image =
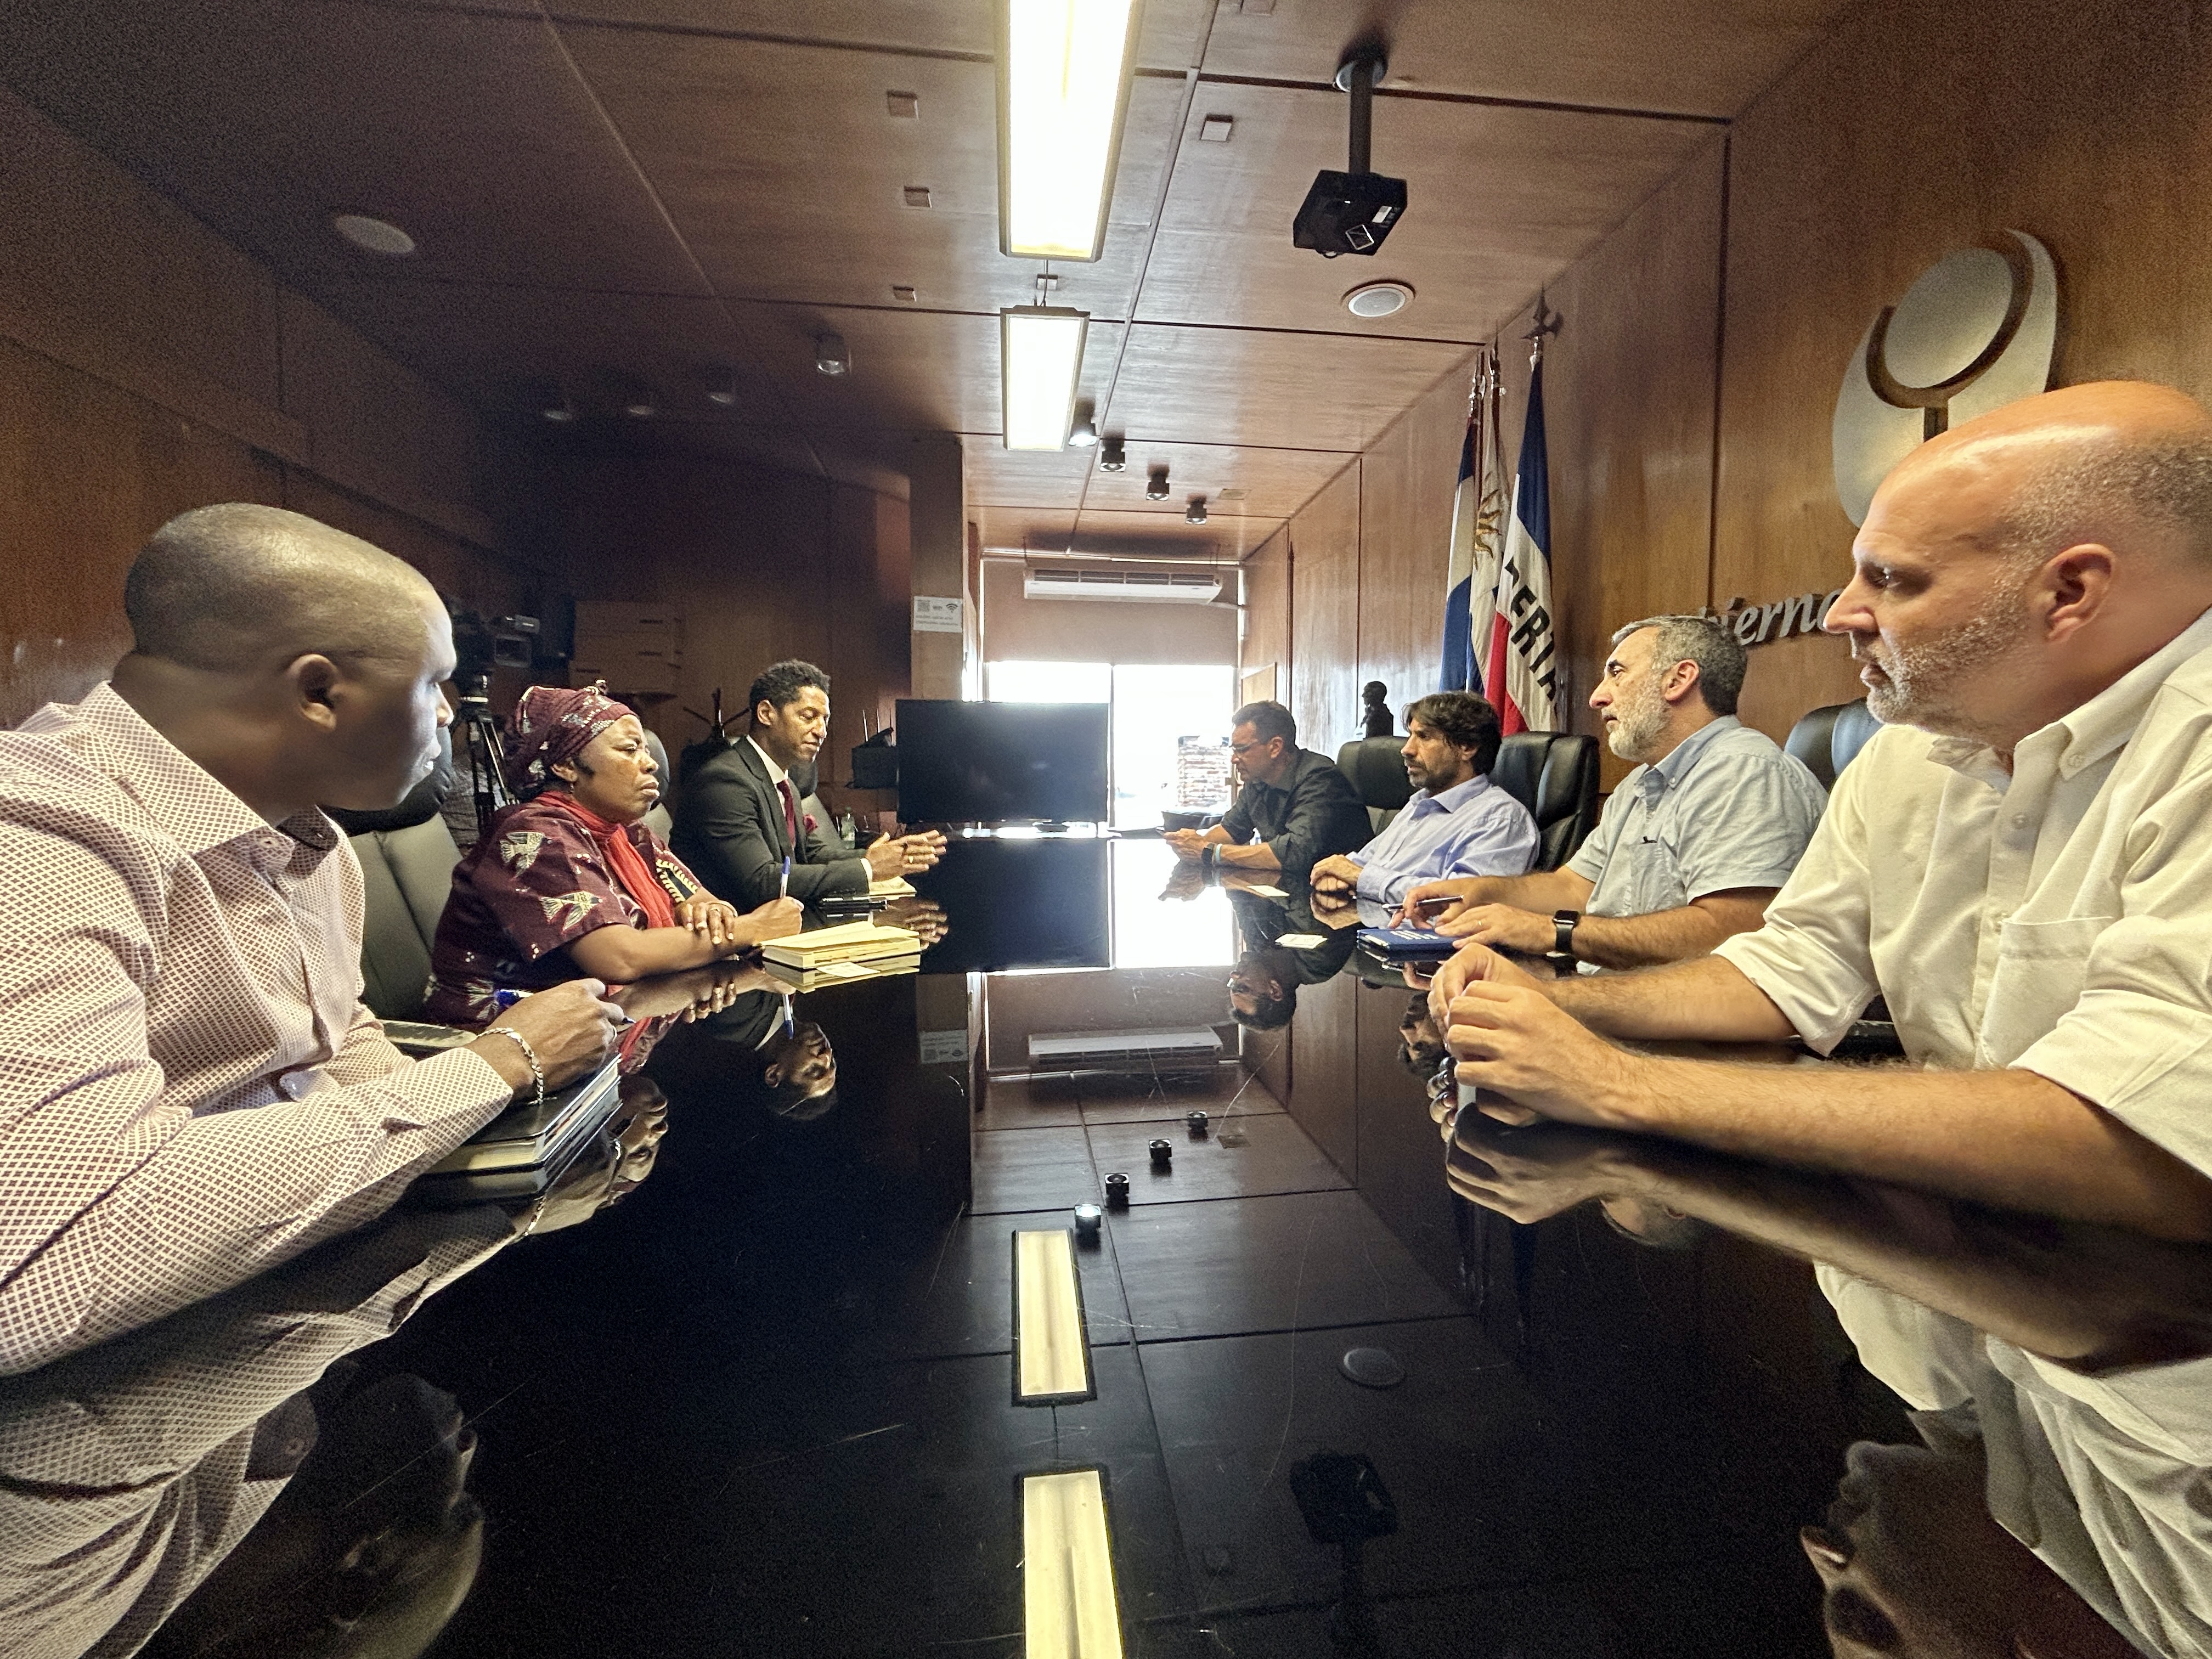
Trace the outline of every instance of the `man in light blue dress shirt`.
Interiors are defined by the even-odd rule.
[[[1790,877],[1820,822],[1826,796],[1813,773],[1769,738],[1734,717],[1747,663],[1743,648],[1718,621],[1694,615],[1644,618],[1619,629],[1590,705],[1600,713],[1613,753],[1639,763],[1607,799],[1596,830],[1562,869],[1513,878],[1425,881],[1406,896],[1407,920],[1498,948],[1572,957],[1584,969],[1640,968],[1705,954],[1729,936],[1759,927],[1768,902]]]
[[[1532,816],[1521,803],[1494,786],[1488,775],[1502,742],[1499,717],[1487,700],[1469,692],[1440,692],[1416,701],[1407,710],[1408,737],[1401,750],[1409,779],[1417,791],[1400,814],[1363,849],[1324,860],[1313,866],[1312,881],[1316,892],[1395,906],[1418,884],[1449,877],[1517,876],[1528,871],[1536,854],[1539,836]]]

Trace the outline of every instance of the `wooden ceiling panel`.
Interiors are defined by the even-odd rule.
[[[808,0],[801,6],[787,0],[554,0],[547,8],[558,21],[582,20],[771,40],[991,57],[995,53],[995,7],[992,0]],[[1176,70],[1196,64],[1213,0],[1148,0],[1137,58],[1140,67]]]
[[[1073,509],[1081,505],[1087,475],[1094,463],[1097,450],[1076,448],[1060,453],[1009,451],[995,441],[976,438],[963,446],[967,501],[979,506],[1012,506]]]
[[[1085,508],[1078,517],[1071,551],[1130,554],[1168,553],[1201,554],[1240,559],[1258,549],[1281,525],[1282,520],[1210,515],[1206,525],[1194,527],[1183,522],[1180,502],[1170,514]]]
[[[1073,542],[1077,514],[1073,510],[987,505],[970,507],[969,517],[975,522],[983,546],[991,550],[1066,550]],[[975,447],[971,441],[970,455]]]
[[[40,106],[302,286],[391,269],[397,263],[354,250],[329,230],[327,215],[349,210],[387,217],[409,230],[419,246],[405,272],[430,278],[677,293],[702,291],[696,272],[543,20],[301,0],[202,0],[190,6],[145,5],[136,0],[16,0],[0,9],[0,59],[11,82]]]
[[[1000,255],[994,72],[988,64],[780,44],[596,29],[567,32],[577,59],[719,291],[727,295],[860,306],[895,304],[894,286],[911,287],[921,308],[986,310],[1030,301],[1038,262]],[[1182,83],[1147,78],[1135,83],[1104,255],[1096,264],[1061,264],[1054,301],[1126,318],[1164,169],[1176,139]],[[890,116],[885,94],[896,89],[917,94],[917,117]],[[916,185],[929,191],[928,207],[908,206],[904,191]]]
[[[1818,38],[1849,0],[1558,0],[1540,6],[1525,0],[1425,0],[1389,8],[1389,75],[1382,86],[1632,110],[1732,117]],[[1347,46],[1376,9],[1359,12],[1331,0],[1278,0],[1267,9],[1224,3],[1215,17],[1204,64],[1209,73],[1325,82],[1332,77]]]
[[[745,303],[737,310],[762,370],[797,417],[806,425],[827,428],[898,428],[996,436],[1000,430],[999,318],[984,315]],[[1101,397],[1118,347],[1121,324],[1094,324],[1089,331],[1079,396]],[[848,375],[824,376],[815,369],[815,337],[825,331],[836,331],[846,338],[854,364]]]
[[[1139,324],[1133,327],[1105,427],[1125,430],[1133,444],[1151,440],[1351,453],[1363,449],[1430,385],[1468,357],[1464,346],[1407,340]]]
[[[1716,134],[1704,124],[1399,100],[1377,104],[1373,141],[1377,168],[1408,179],[1408,211],[1377,255],[1328,259],[1291,246],[1291,222],[1318,169],[1343,167],[1345,98],[1334,93],[1204,84],[1194,106],[1137,315],[1143,320],[1197,321],[1475,342],[1607,233]],[[1413,287],[1415,301],[1393,318],[1355,319],[1341,302],[1351,288],[1390,277]],[[1209,114],[1229,114],[1236,122],[1229,143],[1195,142],[1196,126]]]
[[[1139,514],[1168,512],[1180,519],[1192,494],[1206,494],[1211,515],[1280,520],[1296,512],[1348,463],[1346,455],[1322,451],[1261,448],[1130,440],[1126,443],[1127,467],[1118,474],[1091,469],[1084,502],[1086,516],[1094,510],[1119,510]],[[1168,466],[1171,495],[1157,504],[1145,497],[1151,468]]]
[[[465,399],[492,410],[514,410],[532,381],[564,385],[586,414],[617,410],[631,386],[647,386],[663,411],[709,420],[776,423],[788,420],[787,406],[754,366],[747,343],[718,300],[678,296],[514,290],[487,286],[357,281],[327,290],[326,304],[393,355]],[[738,403],[726,410],[708,401],[708,372],[724,367],[734,369]]]

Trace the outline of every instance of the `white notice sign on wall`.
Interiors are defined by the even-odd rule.
[[[963,600],[957,597],[933,597],[917,595],[914,597],[912,632],[959,634],[963,631]]]
[[[965,1063],[968,1054],[968,1033],[963,1030],[926,1030],[920,1033],[920,1063],[926,1066]]]

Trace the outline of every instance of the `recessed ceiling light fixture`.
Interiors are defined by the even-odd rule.
[[[349,243],[363,250],[387,257],[404,257],[413,255],[418,248],[415,240],[402,228],[384,219],[357,213],[342,212],[332,215],[330,222],[333,229]]]
[[[1374,319],[1395,314],[1411,303],[1415,293],[1408,284],[1396,281],[1384,281],[1361,285],[1349,291],[1343,296],[1343,303],[1352,313],[1361,318]]]
[[[1186,521],[1194,525],[1202,525],[1207,522],[1208,517],[1206,497],[1201,494],[1189,496],[1185,516]]]
[[[1149,469],[1146,495],[1149,500],[1165,501],[1171,493],[1169,467],[1165,465],[1157,465]]]
[[[1097,444],[1100,438],[1094,421],[1092,403],[1085,398],[1075,405],[1075,420],[1066,442],[1072,447],[1087,448]]]
[[[1099,258],[1127,103],[1139,20],[1137,0],[999,0],[998,94],[1001,250],[1010,256],[1087,261]]]
[[[1065,307],[1031,306],[1008,308],[1001,312],[1002,398],[1003,442],[1007,449],[1061,450],[1066,445],[1087,331],[1088,313]]]
[[[624,413],[630,417],[641,420],[652,418],[657,412],[657,406],[649,393],[638,393],[624,404]]]
[[[910,208],[928,209],[932,206],[931,191],[927,186],[908,185],[902,188],[902,198],[905,205]]]
[[[820,374],[829,376],[841,376],[851,372],[852,360],[849,349],[842,335],[834,332],[824,332],[816,337],[816,367]]]
[[[1230,143],[1233,135],[1234,121],[1233,117],[1219,114],[1212,114],[1202,118],[1198,136],[1201,142]]]
[[[579,418],[579,410],[572,398],[562,387],[545,402],[539,411],[544,420],[560,426],[573,423]]]
[[[1127,460],[1123,437],[1109,434],[1103,437],[1098,462],[1101,471],[1119,472],[1126,469]]]
[[[726,408],[734,406],[738,400],[738,378],[735,370],[726,368],[708,369],[706,376],[708,400],[718,406]]]
[[[890,90],[885,93],[888,115],[895,118],[918,118],[918,94],[908,91]]]

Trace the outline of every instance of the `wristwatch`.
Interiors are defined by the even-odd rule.
[[[1569,957],[1573,956],[1572,939],[1575,928],[1581,917],[1581,913],[1570,909],[1562,909],[1554,913],[1553,919],[1555,932],[1554,955]]]

